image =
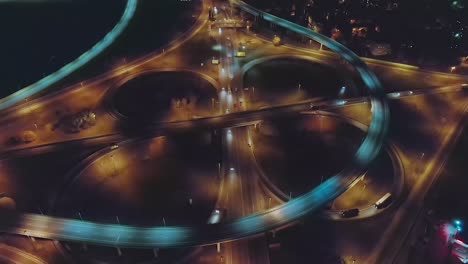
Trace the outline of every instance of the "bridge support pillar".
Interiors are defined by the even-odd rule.
[[[64,247],[65,245],[65,247],[68,251],[72,251],[71,247],[69,246],[70,245],[65,243]]]

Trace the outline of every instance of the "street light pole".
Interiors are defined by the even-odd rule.
[[[31,243],[34,249],[36,250],[36,247],[34,241],[35,243],[35,238],[29,235],[25,229],[24,233],[31,241]]]
[[[81,245],[83,246],[83,250],[86,251],[87,251],[88,247],[87,249],[87,245],[88,244],[84,243]],[[79,218],[83,221],[83,219],[81,213],[78,211]]]
[[[363,195],[366,188],[366,184],[364,184],[362,189],[360,197],[360,201],[362,201]]]
[[[113,176],[115,177],[117,174],[115,161],[114,156],[112,153],[111,156],[110,155],[112,161],[113,167]]]
[[[320,122],[319,120],[320,123],[319,132],[322,132],[322,126],[323,116],[321,115],[319,116]]]

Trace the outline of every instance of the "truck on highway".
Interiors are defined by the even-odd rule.
[[[375,204],[375,208],[380,209],[387,207],[391,202],[392,201],[392,197],[391,193],[387,193],[379,199]]]

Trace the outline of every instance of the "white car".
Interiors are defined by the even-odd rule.
[[[222,220],[226,215],[226,209],[216,208],[212,213],[208,221],[208,224],[217,224],[221,222]]]

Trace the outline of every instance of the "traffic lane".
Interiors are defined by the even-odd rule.
[[[227,176],[230,183],[236,187],[236,188],[231,189],[231,193],[229,203],[227,210],[230,219],[238,219],[248,214],[245,207],[248,207],[245,197],[246,194],[243,187],[244,179],[244,167],[241,162],[240,144],[241,140],[240,135],[240,128],[229,128],[227,134],[227,147],[228,151],[227,155],[228,159],[228,165]],[[229,263],[249,263],[249,252],[244,241],[236,241],[227,243],[229,250]]]
[[[36,256],[22,250],[15,247],[9,246],[5,244],[0,244],[0,259],[7,261],[7,263],[29,264],[46,264],[47,262]]]
[[[241,175],[242,169],[239,165],[238,159],[237,150],[238,143],[236,129],[232,128],[227,128],[229,129],[225,129],[226,141],[225,140],[226,148],[226,158],[224,162],[225,172],[225,186],[228,185],[227,214],[227,219],[232,220],[240,218],[245,215],[244,202],[244,194],[242,188],[242,182]]]
[[[302,102],[286,105],[276,106],[266,109],[252,110],[237,112],[211,117],[207,117],[184,121],[180,121],[161,124],[153,125],[158,127],[161,129],[173,130],[182,129],[192,129],[198,127],[227,127],[234,126],[239,123],[243,123],[261,120],[284,114],[289,114],[289,113],[306,111],[311,109],[311,104],[321,106],[340,106],[345,104],[340,104],[338,105],[336,100],[325,101],[321,102],[319,98],[314,100],[309,100]],[[367,100],[366,98],[361,100]]]
[[[257,201],[255,197],[257,193],[256,185],[257,181],[254,169],[252,165],[251,154],[248,145],[248,138],[247,127],[233,129],[235,132],[235,139],[234,137],[236,152],[236,170],[240,185],[240,201],[234,201],[238,206],[241,205],[243,212],[243,216],[258,212],[256,207]],[[268,263],[264,260],[268,260],[268,251],[266,251],[266,245],[264,239],[261,237],[232,242],[233,252],[233,263]],[[258,260],[264,261],[262,262],[258,262]]]
[[[243,142],[240,144],[243,150],[245,161],[245,166],[248,176],[246,180],[250,196],[250,213],[257,213],[266,210],[265,201],[269,198],[264,195],[263,189],[260,186],[259,176],[254,159],[250,136],[250,132],[251,126],[244,128]],[[250,259],[252,263],[270,263],[268,244],[265,234],[257,237],[248,239],[246,241],[251,252]]]
[[[236,207],[240,207],[241,210],[232,214],[232,218],[239,218],[252,213],[248,210],[250,202],[250,190],[245,188],[249,181],[250,180],[245,178],[248,173],[245,169],[244,154],[242,151],[243,137],[241,128],[230,129],[232,134],[230,135],[231,139],[230,146],[229,156],[231,165],[234,170],[229,172],[231,177],[238,182],[238,188],[236,193],[233,193],[231,201],[231,208]],[[248,245],[245,241],[235,241],[227,244],[229,250],[228,263],[250,263],[250,249]],[[236,34],[233,34],[233,30],[225,30],[227,36],[225,45],[226,47],[226,55],[228,78],[231,80],[228,89],[235,89],[236,87],[235,82],[232,80],[237,73],[233,63],[233,57],[235,45],[232,41],[236,39]],[[224,9],[225,15],[229,20],[229,9]]]
[[[115,131],[116,127],[112,123],[114,118],[106,118],[101,115],[98,125],[80,133],[79,134],[49,133],[50,138],[48,138],[44,143],[44,140],[36,142],[30,147],[35,147],[38,145],[44,146],[48,144],[56,144],[56,141],[60,139],[63,141],[78,141],[86,138],[89,139],[105,136],[118,136],[116,135],[123,132],[121,131]],[[210,127],[215,126],[219,127],[219,124],[216,124],[217,122],[222,123],[234,116],[244,115],[248,115],[250,112],[239,112],[237,113],[232,113],[228,115],[224,115],[212,117],[208,117],[190,120],[158,124],[153,124],[140,129],[145,135],[149,131],[161,130],[168,129],[166,130],[177,129],[191,129],[200,125]],[[21,123],[18,127],[11,128],[17,132],[2,133],[6,140],[10,135],[15,135],[23,131],[24,127]],[[18,146],[13,146],[10,148],[4,148],[3,151],[10,151],[19,147],[23,147],[30,148],[29,145],[22,145]],[[307,109],[307,103],[303,103],[302,106],[306,108],[300,108],[300,105],[298,109]],[[33,126],[33,118],[28,125]],[[265,114],[269,111],[265,109],[266,110],[260,111]],[[292,111],[295,111],[296,107],[292,107]],[[283,106],[284,110],[287,111],[287,107]],[[34,126],[31,130],[35,131]],[[132,124],[127,125],[123,124],[124,127]]]
[[[113,134],[108,134],[95,137],[85,138],[79,138],[75,139],[66,137],[61,138],[63,141],[47,143],[49,144],[34,145],[30,147],[20,148],[9,148],[3,149],[3,156],[11,155],[8,153],[22,152],[27,155],[30,152],[27,150],[33,151],[30,153],[44,153],[48,151],[55,151],[56,148],[60,148],[60,144],[64,143],[74,145],[80,145],[82,141],[88,141],[92,142],[97,140],[103,143],[111,143],[119,140],[123,136],[117,132]],[[456,92],[462,90],[463,85],[455,85],[453,86],[449,86],[428,90],[414,90],[388,94],[388,98],[392,100],[399,100],[414,96],[422,96],[430,94],[436,94]],[[344,100],[332,101],[324,101],[322,104],[319,100],[310,104],[317,108],[322,108],[322,111],[327,110],[340,109],[340,108],[361,103],[369,103],[368,98],[364,97],[359,98],[351,98]],[[240,118],[237,126],[250,125],[261,119],[260,116],[257,121],[256,118],[244,121]],[[227,116],[226,119],[232,118],[229,116],[236,116],[232,113],[227,115],[203,118],[199,119],[206,119],[220,117]],[[251,113],[262,110],[267,112],[271,108],[262,108],[258,110],[249,110]],[[299,102],[298,105],[303,105],[306,110],[308,102],[304,103]],[[193,123],[193,119],[186,121],[180,121],[180,123]],[[234,126],[236,121],[230,123],[226,125]],[[346,102],[341,105],[336,105],[336,102],[341,102]],[[35,119],[31,119],[28,124],[33,124]],[[165,124],[159,124],[153,127],[160,126],[165,126]],[[15,130],[17,133],[23,130]],[[291,107],[296,107],[292,103]],[[171,123],[167,123],[169,128]],[[279,106],[283,107],[287,108],[287,106]],[[78,135],[77,136],[82,137],[82,135]],[[244,111],[245,114],[248,111]],[[174,122],[176,125],[178,122]],[[191,127],[196,125],[193,124]]]
[[[459,85],[447,86],[429,90],[415,90],[393,93],[387,94],[387,97],[392,100],[398,100],[413,96],[418,96],[434,94],[447,93],[467,90],[466,85]],[[364,103],[369,103],[368,97],[360,97],[358,98],[349,98],[345,100],[333,100],[321,102],[319,98],[310,101],[313,108],[320,108],[323,110],[331,109],[331,110],[355,104]],[[109,138],[109,142],[112,142],[120,135],[116,134],[109,134],[105,135],[102,135],[98,137],[94,137],[82,139],[75,139],[62,136],[63,140],[72,144],[78,143],[82,140],[94,140],[94,138]],[[223,116],[218,116],[195,119],[195,120],[182,121],[164,124],[157,124],[160,126],[166,126],[170,128],[172,126],[178,126],[179,123],[185,124],[189,127],[197,126],[193,121],[213,118],[222,119]],[[228,115],[227,119],[234,115],[240,115],[262,110],[266,112],[270,109],[274,110],[275,106],[270,108],[264,108],[257,110],[252,110],[240,112],[236,114],[232,113]],[[300,111],[302,108],[294,108],[303,105],[306,110],[309,101],[303,103],[291,104],[293,111]],[[38,146],[36,152],[40,153],[41,151],[45,151],[42,147],[48,148],[48,146],[58,145],[58,142],[52,142],[48,144]],[[253,124],[250,122],[255,122],[255,118],[243,122],[240,118],[238,125],[246,125]],[[34,124],[35,119],[31,119],[27,122],[30,125]],[[284,106],[278,106],[278,108],[283,108],[286,112],[288,105]],[[28,153],[27,149],[34,148],[35,146],[25,148],[25,153]],[[235,124],[227,122],[228,126]],[[10,151],[10,149],[4,149],[4,151]],[[15,129],[14,131],[23,131]],[[53,151],[54,147],[49,150]],[[272,112],[272,116],[276,115]],[[78,135],[77,136],[82,137],[82,135]],[[258,120],[261,120],[259,116]],[[210,125],[206,124],[204,125],[208,126]],[[11,151],[14,151],[14,147]]]

